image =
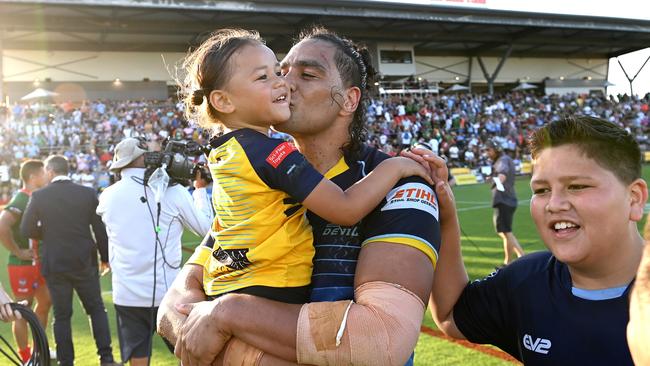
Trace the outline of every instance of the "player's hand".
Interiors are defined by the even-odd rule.
[[[100,276],[103,276],[109,273],[111,269],[109,262],[102,262],[101,261],[99,271],[100,269]]]
[[[210,301],[206,301],[188,304],[180,304],[176,305],[176,310],[181,313],[188,316],[181,328],[178,337],[175,347],[175,355],[180,359],[183,366],[195,366],[212,365],[218,355],[231,337],[232,336],[219,327],[220,323],[218,316],[220,299]]]
[[[19,249],[15,254],[16,257],[21,260],[26,261],[30,261],[34,259],[34,253],[32,249]]]

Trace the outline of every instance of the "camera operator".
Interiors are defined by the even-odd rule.
[[[198,163],[193,172],[194,179],[193,184],[194,190],[192,191],[192,195],[196,208],[205,215],[212,221],[214,217],[214,211],[212,203],[212,177],[210,172],[204,163]]]
[[[145,156],[148,150],[147,142],[143,139],[126,138],[116,146],[114,159],[110,169],[122,177],[119,181],[105,190],[100,196],[97,211],[105,224],[109,240],[109,251],[110,265],[113,272],[112,285],[122,360],[134,366],[146,365],[151,354],[151,340],[159,303],[179,271],[182,259],[181,242],[184,226],[203,237],[208,231],[212,222],[197,210],[187,189],[180,185],[170,185],[165,191],[160,204],[155,203],[153,190],[145,184]]]

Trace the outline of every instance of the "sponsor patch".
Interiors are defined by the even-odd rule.
[[[437,221],[439,218],[438,202],[433,190],[430,186],[420,183],[407,183],[397,187],[390,191],[386,197],[387,203],[382,207],[381,211],[400,209],[416,209],[430,213]]]
[[[292,152],[298,149],[292,144],[288,142],[284,142],[276,147],[268,156],[266,160],[269,164],[275,168],[277,168],[282,161]]]

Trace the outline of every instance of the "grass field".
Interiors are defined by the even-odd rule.
[[[471,278],[479,278],[488,274],[502,262],[502,245],[492,228],[492,210],[490,206],[490,191],[487,185],[460,186],[454,189],[463,233],[462,247],[466,267]],[[423,333],[417,343],[415,365],[466,365],[479,366],[506,365],[512,363],[479,351]],[[530,191],[527,177],[522,177],[517,180],[517,190],[520,202],[514,221],[514,232],[526,252],[544,250],[543,245],[538,238],[528,210]],[[76,298],[73,319],[73,335],[76,357],[76,365],[98,365],[94,342],[87,319],[79,302]],[[116,326],[110,290],[110,278],[107,276],[102,279],[103,298],[107,308],[113,337],[114,356],[119,360],[119,351],[117,337],[115,331]],[[179,364],[167,350],[158,337],[154,342],[154,354],[152,365],[169,366]],[[13,344],[13,339],[8,325],[1,323],[0,334]],[[433,329],[437,329],[428,312],[423,325]],[[198,239],[187,235],[184,241],[184,245],[196,244]],[[8,288],[8,283],[6,271],[0,271],[0,280]],[[7,251],[0,249],[0,263],[6,263]],[[650,177],[650,166],[645,166],[644,176],[648,181]],[[0,365],[7,365],[10,363],[0,355]],[[48,330],[52,347],[53,341],[51,326]]]

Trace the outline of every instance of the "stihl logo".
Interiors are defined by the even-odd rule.
[[[388,201],[404,199],[408,201],[414,201],[417,199],[423,199],[430,203],[431,205],[436,206],[437,202],[435,201],[435,197],[433,193],[430,189],[411,188],[407,188],[398,190]]]
[[[410,182],[399,186],[390,191],[386,197],[386,203],[380,211],[385,211],[399,209],[415,209],[427,212],[433,216],[438,221],[438,214],[437,199],[431,187],[421,183]]]
[[[536,337],[534,341],[531,335],[525,334],[523,338],[523,344],[525,348],[531,351],[542,354],[548,354],[551,347],[551,341],[547,339],[539,338]]]

